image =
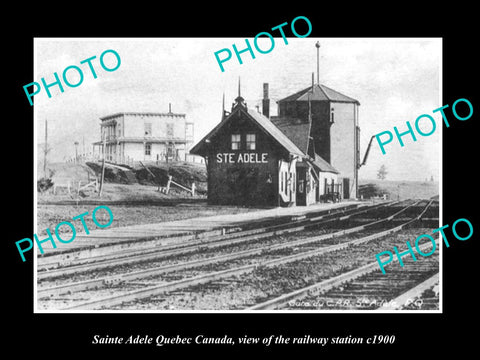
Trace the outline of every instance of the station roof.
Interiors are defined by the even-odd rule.
[[[286,135],[266,117],[262,114],[254,110],[246,109],[248,114],[265,130],[281,145],[292,154],[295,155],[304,156],[304,152]]]
[[[310,130],[310,123],[305,122],[298,119],[271,117],[271,122],[285,134],[303,153],[307,154],[309,142]]]
[[[325,172],[329,172],[339,174],[340,172],[331,165],[319,155],[315,153],[315,158],[313,161],[314,166],[316,166],[320,171]]]
[[[276,102],[279,103],[289,101],[309,101],[309,92],[310,94],[310,101],[328,101],[346,103],[355,103],[360,105],[359,101],[340,93],[339,92],[321,84],[315,84],[312,90],[312,85],[298,92],[280,100]]]
[[[198,143],[190,150],[190,154],[196,154],[200,155],[205,152],[203,149],[207,141],[219,131],[227,122],[231,121],[233,115],[239,111],[243,111],[248,117],[256,123],[268,134],[291,154],[304,157],[305,153],[276,126],[266,117],[255,110],[249,109],[245,106],[241,105],[237,105],[237,107],[227,116],[209,133]]]

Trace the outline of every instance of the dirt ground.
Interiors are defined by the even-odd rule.
[[[389,195],[389,198],[393,200],[418,199],[428,199],[439,195],[439,182],[421,181],[403,181],[381,180],[368,180],[360,179],[359,182],[360,193],[362,193],[362,187],[369,184],[375,187],[378,194],[385,194]]]
[[[206,200],[206,195],[196,194],[194,198],[188,192],[172,187],[168,195],[158,191],[158,186],[135,184],[129,184],[105,183],[103,187],[101,198],[93,189],[86,190],[84,195],[77,195],[74,190],[69,194],[66,189],[60,188],[55,195],[50,191],[43,193],[37,193],[38,204],[92,204],[125,203],[131,204],[135,203],[150,204],[160,204],[164,202],[188,202],[202,200]]]
[[[197,204],[190,204],[171,206],[166,206],[144,205],[140,206],[132,205],[106,205],[111,209],[114,218],[113,223],[108,227],[116,227],[140,224],[156,223],[161,222],[222,214],[228,213],[233,214],[259,210],[252,208],[245,208],[229,206],[207,206],[205,202]],[[45,230],[48,226],[52,232],[57,224],[63,221],[73,222],[77,229],[83,229],[80,220],[72,221],[72,218],[85,212],[89,213],[85,218],[88,229],[96,229],[97,227],[94,223],[91,216],[92,212],[98,205],[38,205],[37,210],[37,226],[38,234],[46,234]],[[100,209],[96,215],[98,222],[105,224],[109,219],[108,213]]]
[[[106,205],[111,209],[114,218],[113,223],[108,227],[118,227],[139,224],[155,223],[228,213],[233,214],[254,211],[259,209],[234,206],[214,206],[208,205],[205,196],[192,196],[185,193],[179,193],[175,196],[163,194],[157,191],[157,187],[137,184],[132,185],[112,184],[106,183],[101,198],[95,193],[85,198],[76,198],[66,193],[54,195],[50,193],[38,194],[37,203],[37,235],[46,234],[45,229],[49,228],[53,232],[57,224],[64,221],[73,222],[78,231],[83,228],[80,220],[72,221],[72,218],[86,212],[90,213],[84,218],[89,230],[98,228],[94,223],[91,216],[93,210],[100,205]],[[99,223],[107,223],[109,219],[108,213],[103,210],[98,210],[97,215]],[[62,226],[59,232],[64,233],[71,232],[67,226]]]
[[[45,229],[50,228],[52,232],[58,223],[65,221],[72,222],[72,218],[86,212],[90,213],[85,218],[88,229],[97,229],[90,214],[98,205],[107,205],[115,217],[110,227],[116,227],[140,224],[155,223],[228,213],[233,214],[254,211],[259,209],[235,206],[209,206],[204,195],[192,196],[186,192],[174,190],[168,195],[158,192],[158,187],[149,185],[105,183],[101,198],[93,191],[85,197],[76,196],[60,191],[55,196],[51,193],[38,193],[37,200],[37,235],[46,234]],[[399,194],[400,200],[406,198],[430,198],[438,193],[438,183],[374,181],[382,190],[390,194],[395,201]],[[108,214],[102,210],[97,213],[101,223],[108,223]],[[83,229],[80,220],[75,220],[75,225],[78,230]],[[70,231],[67,226],[63,226],[60,231],[66,233]],[[363,181],[363,183],[372,183],[372,181]]]

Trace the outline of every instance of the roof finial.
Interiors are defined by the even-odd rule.
[[[246,107],[246,102],[245,104],[244,99],[241,95],[240,86],[240,78],[239,76],[238,89],[238,97],[235,99],[236,103],[234,104],[235,106],[239,104],[240,104],[245,107]]]
[[[317,49],[317,84],[319,84],[319,52],[320,44],[317,40],[317,43],[315,45]]]

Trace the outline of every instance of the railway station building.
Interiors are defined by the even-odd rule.
[[[223,204],[269,206],[305,206],[319,202],[355,198],[357,190],[358,136],[357,109],[358,101],[318,84],[310,87],[278,101],[278,116],[270,117],[270,101],[268,97],[268,84],[264,84],[262,105],[262,113],[248,107],[240,93],[233,104],[230,113],[224,110],[221,122],[191,149],[190,153],[204,157],[208,175],[208,200],[210,204]]]

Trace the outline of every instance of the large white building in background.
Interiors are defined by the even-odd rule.
[[[105,160],[119,164],[127,164],[137,161],[158,161],[162,162],[179,161],[194,161],[193,156],[189,154],[190,147],[193,145],[194,123],[187,120],[185,114],[171,113],[171,107],[169,113],[156,113],[126,112],[109,115],[100,118],[101,140],[93,144],[96,151],[99,155],[103,154],[102,145],[105,137]]]

